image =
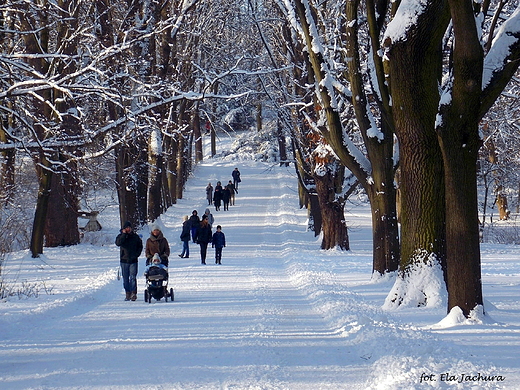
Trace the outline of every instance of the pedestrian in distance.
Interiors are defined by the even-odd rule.
[[[203,217],[206,217],[208,221],[210,227],[211,229],[214,223],[214,217],[211,213],[209,209],[210,208],[206,208]]]
[[[220,225],[218,225],[216,229],[217,229],[212,238],[212,247],[215,248],[215,263],[220,265],[221,263],[222,254],[222,250],[226,245],[225,235],[224,234]]]
[[[115,243],[120,249],[120,263],[123,281],[123,286],[126,294],[125,301],[135,301],[137,298],[137,281],[138,259],[142,252],[143,248],[143,244],[141,238],[134,231],[131,223],[127,221],[124,224],[120,232],[116,238]]]
[[[210,182],[206,188],[206,196],[208,203],[208,205],[211,205],[213,201],[213,187]]]
[[[158,254],[161,260],[161,263],[167,267],[169,262],[170,248],[167,240],[164,236],[158,224],[152,224],[150,229],[151,231],[150,237],[147,239],[145,247],[146,265],[150,265],[155,254]]]
[[[190,226],[189,218],[186,214],[183,218],[182,232],[181,233],[180,238],[183,243],[183,248],[181,253],[178,257],[185,258],[189,258],[189,245],[191,229]]]
[[[224,207],[224,211],[225,211],[229,210],[229,206],[231,195],[231,193],[228,187],[227,186],[223,188],[222,193],[222,199]]]
[[[238,190],[238,183],[242,182],[241,181],[240,172],[237,167],[232,172],[233,183],[236,189]]]
[[[238,192],[235,187],[231,180],[229,180],[229,182],[226,187],[229,189],[230,193],[230,205],[235,205],[235,194],[238,193]]]
[[[216,186],[215,187],[213,198],[213,201],[216,211],[220,211],[221,204],[222,200],[222,191],[223,189],[220,181],[218,181]]]
[[[201,264],[206,264],[207,250],[208,244],[211,243],[212,237],[212,232],[207,219],[204,216],[197,231],[196,241],[200,246],[201,260]]]
[[[191,232],[193,240],[193,242],[196,242],[195,237],[198,229],[200,225],[200,219],[196,210],[193,210],[192,214],[189,220]]]

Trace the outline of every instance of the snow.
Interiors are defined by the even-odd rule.
[[[224,154],[199,164],[187,184],[184,197],[158,220],[171,246],[170,285],[175,291],[175,302],[144,302],[144,261],[140,261],[138,302],[125,302],[121,281],[117,280],[119,251],[113,243],[119,228],[117,206],[108,207],[98,216],[103,230],[86,234],[82,244],[65,248],[46,248],[43,258],[34,259],[25,251],[9,254],[3,270],[4,282],[15,292],[15,281],[32,287],[32,297],[14,295],[0,300],[0,382],[3,389],[386,389],[517,389],[520,382],[520,299],[520,245],[482,244],[482,272],[486,315],[477,310],[468,320],[455,309],[446,316],[446,305],[415,307],[384,308],[386,298],[395,282],[394,274],[372,279],[370,209],[362,200],[348,203],[346,217],[350,230],[351,251],[319,250],[319,241],[307,228],[306,210],[299,209],[295,169]],[[235,204],[228,211],[212,212],[227,237],[221,267],[212,263],[213,251],[209,249],[207,266],[200,265],[197,245],[190,243],[190,259],[176,257],[181,250],[180,235],[182,216],[207,208],[204,189],[208,182],[228,181],[235,166],[240,168],[242,180]],[[140,231],[146,239],[148,227]],[[420,282],[427,283],[425,274]]]

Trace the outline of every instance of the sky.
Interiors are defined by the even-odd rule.
[[[232,138],[223,136],[218,147],[232,149],[235,153],[224,152],[197,165],[188,181],[184,196],[157,221],[171,246],[169,287],[174,289],[175,300],[145,302],[144,256],[140,258],[137,302],[125,301],[122,281],[118,279],[119,249],[113,244],[120,227],[117,204],[109,204],[99,215],[102,231],[85,234],[80,245],[63,248],[46,248],[42,257],[34,260],[26,250],[8,254],[1,281],[13,295],[0,300],[0,383],[2,389],[292,389],[297,390],[340,389],[518,389],[520,381],[520,245],[482,244],[482,278],[486,312],[468,320],[453,312],[448,315],[442,289],[436,304],[426,307],[390,307],[384,303],[395,282],[395,275],[372,279],[370,208],[362,196],[351,198],[344,211],[349,228],[351,251],[320,250],[320,239],[307,229],[307,211],[299,208],[294,166],[282,167],[272,161],[257,161],[258,154],[238,151]],[[235,204],[225,212],[209,207],[226,236],[227,247],[223,249],[222,266],[214,263],[214,250],[209,247],[207,265],[201,265],[198,245],[190,242],[190,258],[178,258],[183,246],[179,239],[183,216],[197,210],[201,215],[207,206],[205,188],[208,183],[227,182],[235,166],[243,173]],[[148,226],[139,231],[145,241],[149,234]]]

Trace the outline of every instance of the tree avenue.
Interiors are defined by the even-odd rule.
[[[153,221],[181,197],[193,165],[203,160],[203,137],[209,137],[212,157],[217,153],[219,133],[248,130],[252,137],[271,128],[270,141],[277,147],[281,164],[295,163],[301,207],[308,207],[312,228],[322,235],[322,249],[355,247],[349,239],[344,206],[351,194],[363,191],[369,199],[372,217],[374,278],[398,271],[396,282],[386,301],[389,306],[430,304],[419,283],[408,283],[424,270],[440,270],[448,293],[448,311],[458,306],[466,317],[483,304],[480,262],[480,244],[485,226],[489,177],[494,177],[497,200],[507,205],[507,188],[519,188],[519,179],[498,169],[499,161],[514,163],[501,151],[515,139],[503,129],[515,129],[518,112],[520,48],[520,6],[514,2],[457,0],[324,0],[168,0],[163,2],[122,0],[24,1],[5,0],[0,6],[0,224],[19,219],[30,225],[18,247],[29,247],[34,258],[43,253],[44,246],[75,245],[80,239],[77,216],[93,210],[88,201],[98,189],[112,189],[116,195],[121,219],[140,226]],[[485,180],[486,194],[483,209],[479,202],[479,180]],[[31,161],[35,174],[26,179],[27,161]],[[507,218],[510,211],[504,206],[500,217]],[[34,202],[34,208],[20,208],[23,203]]]

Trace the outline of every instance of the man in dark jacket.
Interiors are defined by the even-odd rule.
[[[143,249],[143,244],[141,238],[133,230],[130,222],[125,222],[118,236],[116,237],[115,244],[120,247],[120,262],[123,280],[123,284],[126,294],[125,301],[131,300],[134,301],[137,299],[137,278],[138,258],[141,254]]]

